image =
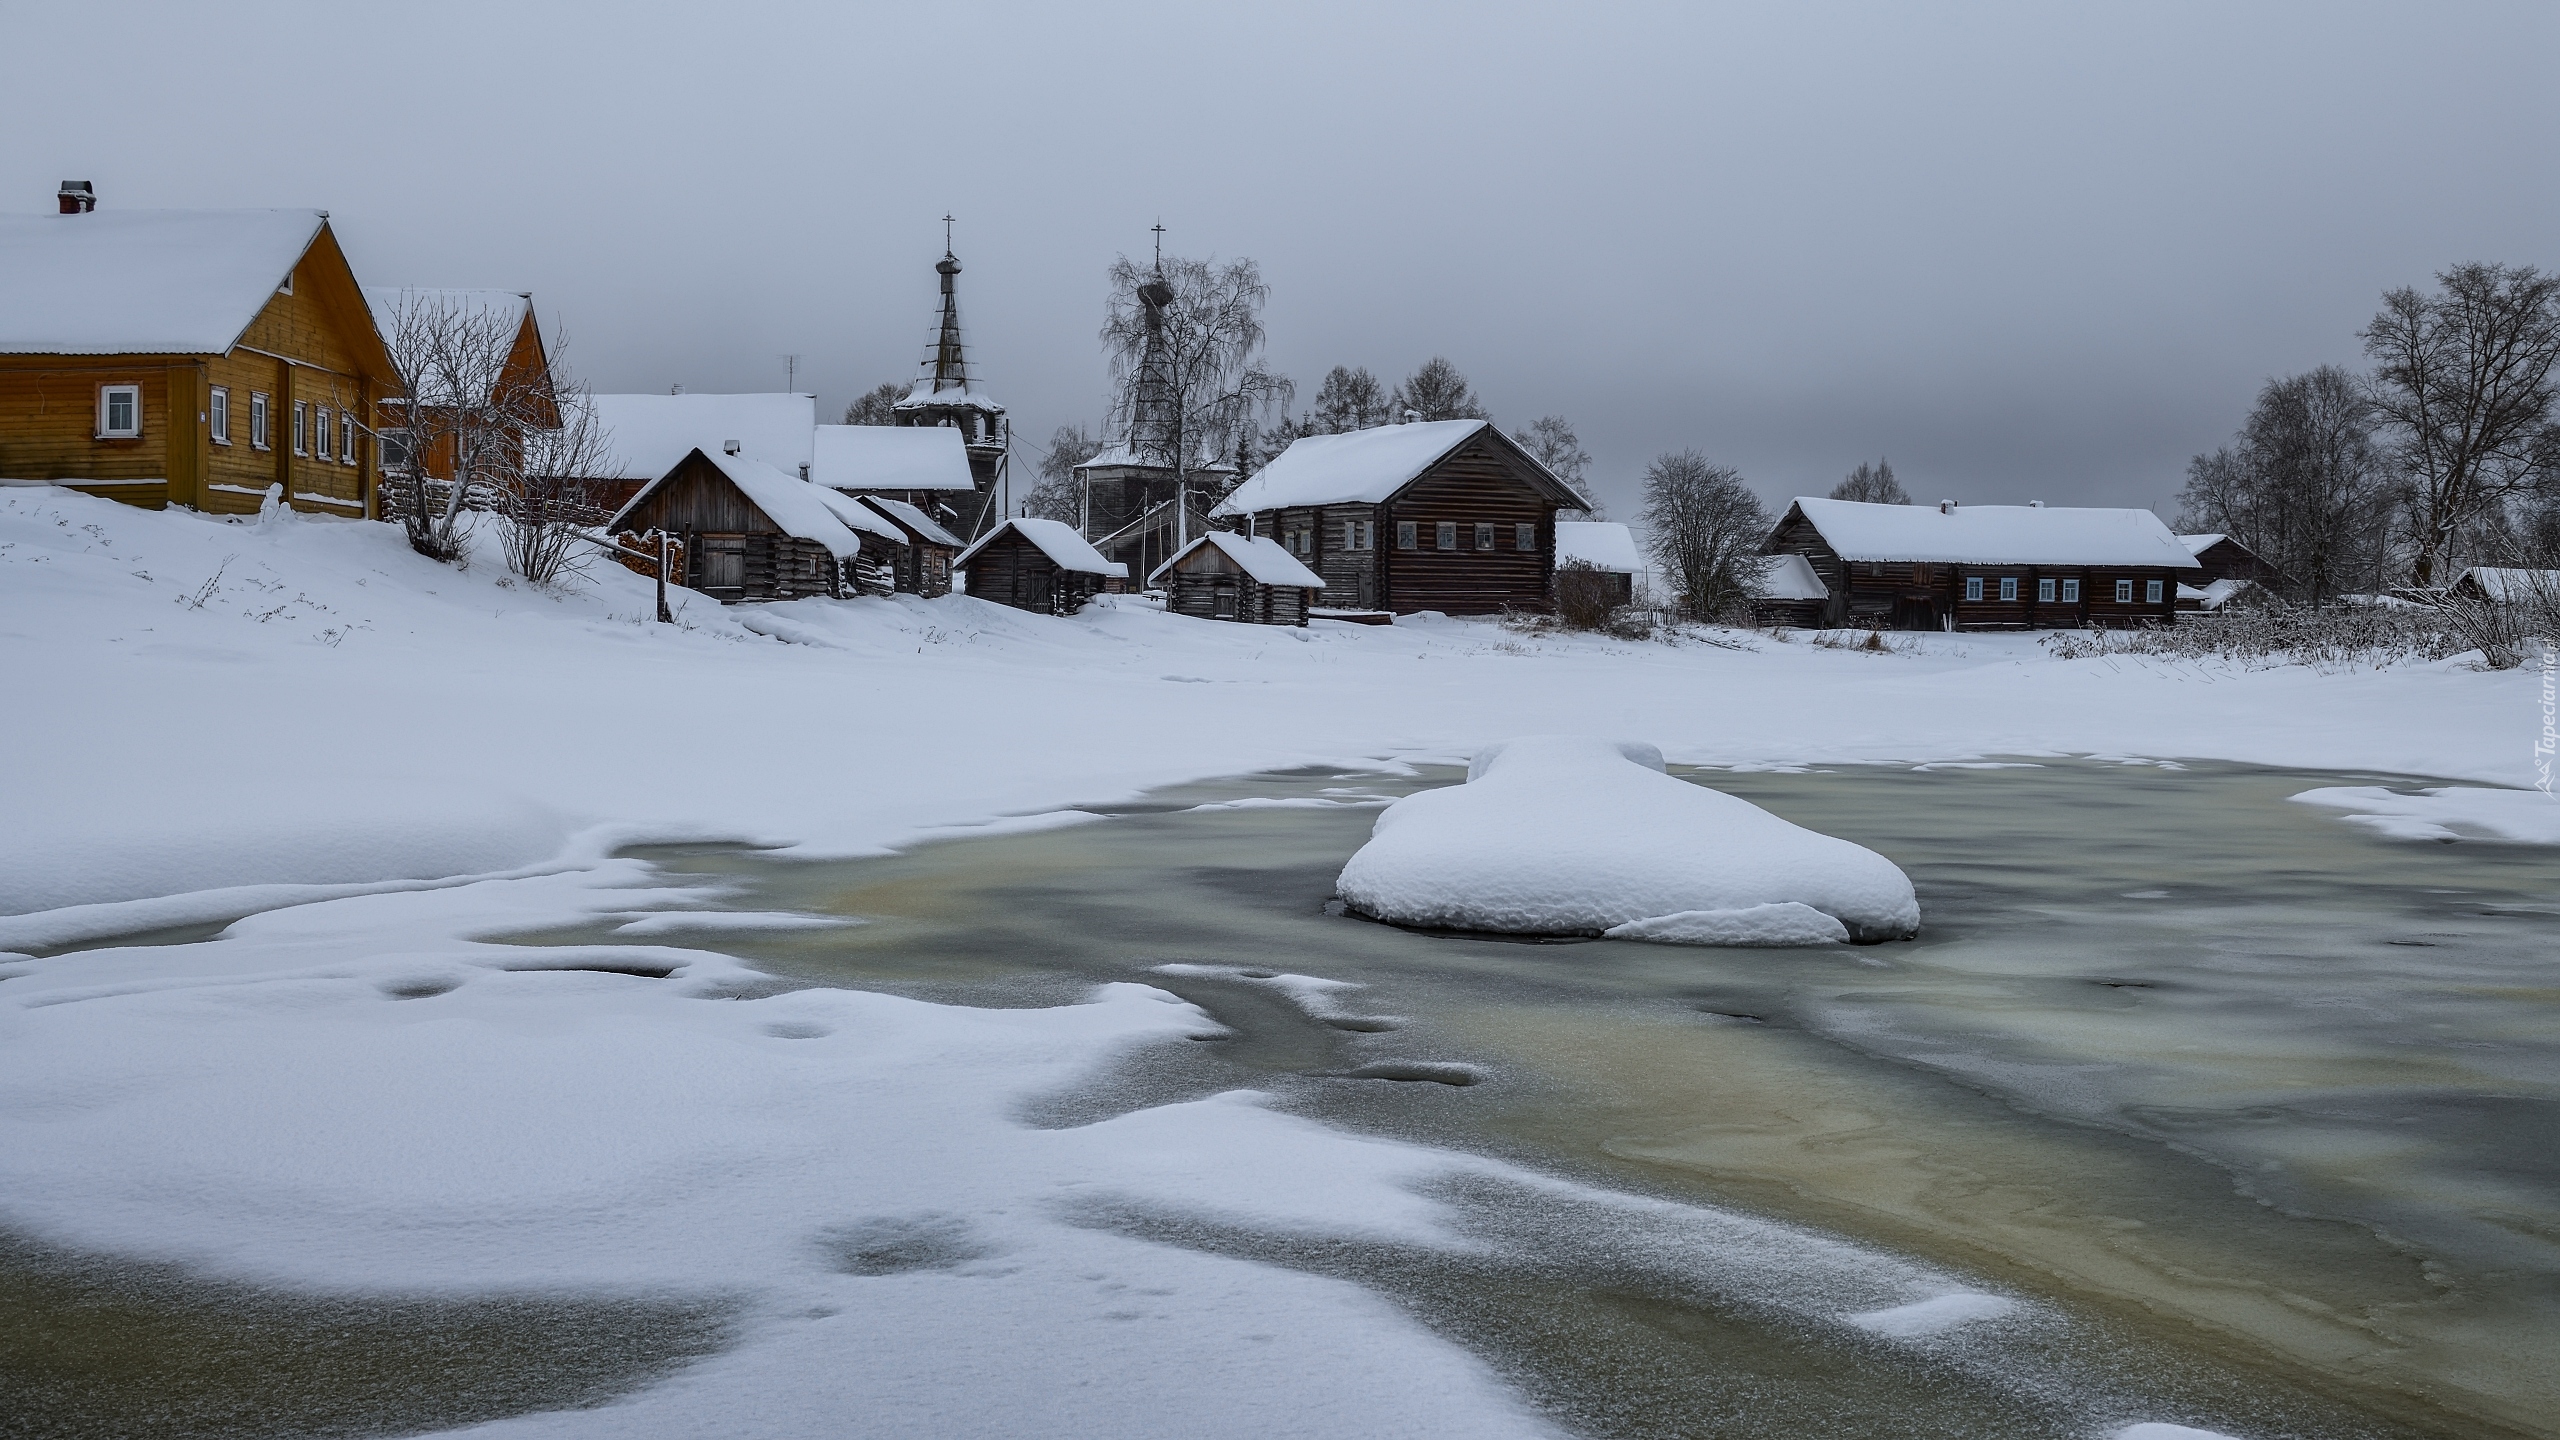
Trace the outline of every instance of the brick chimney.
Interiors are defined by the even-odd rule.
[[[65,181],[59,186],[58,197],[59,213],[65,215],[88,213],[95,209],[95,197],[91,181]]]

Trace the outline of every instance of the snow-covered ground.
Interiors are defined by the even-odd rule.
[[[1452,1173],[1555,1186],[1493,1162],[1338,1133],[1234,1094],[1057,1130],[1021,1123],[1020,1105],[1210,1022],[1161,991],[1122,985],[1057,1010],[969,1010],[836,989],[732,1000],[742,970],[670,914],[703,900],[610,853],[635,841],[725,838],[841,854],[1080,817],[1062,810],[1182,780],[1314,762],[1346,769],[1459,758],[1509,734],[1585,732],[1653,742],[1674,762],[1939,761],[2023,753],[2190,756],[2529,784],[2539,680],[2446,664],[2353,674],[2046,658],[2025,638],[1927,637],[1906,653],[1867,654],[1745,636],[1670,645],[1516,635],[1486,621],[1279,630],[1182,620],[1129,600],[1057,620],[948,597],[721,608],[691,596],[679,628],[652,624],[650,586],[612,566],[561,596],[417,559],[386,526],[288,517],[238,525],[22,487],[0,490],[0,739],[10,756],[0,843],[0,951],[244,916],[219,939],[0,962],[0,1225],[76,1247],[183,1260],[212,1273],[319,1287],[679,1289],[735,1295],[747,1327],[739,1347],[613,1409],[501,1421],[489,1434],[1530,1434],[1544,1427],[1477,1362],[1358,1286],[1131,1239],[1075,1220],[1112,1206],[1291,1233],[1386,1235],[1423,1246],[1471,1244],[1418,1185]],[[1938,1273],[1785,1228],[1684,1208],[1684,1234],[1769,1272],[1760,1299],[1816,1321],[1897,1337],[2015,1320],[2019,1307]],[[480,937],[615,914],[656,945],[527,951]]]

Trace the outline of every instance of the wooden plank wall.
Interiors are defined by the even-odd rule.
[[[1380,508],[1379,525],[1386,584],[1379,603],[1400,613],[1433,610],[1451,614],[1495,614],[1508,608],[1546,609],[1554,543],[1554,506],[1547,498],[1512,473],[1506,457],[1481,435],[1428,470]],[[1437,549],[1436,526],[1443,521],[1456,523],[1456,550]],[[1514,545],[1514,526],[1533,523],[1535,547],[1523,552]],[[1417,525],[1417,549],[1398,547],[1398,526],[1410,522]],[[1484,521],[1495,525],[1492,549],[1478,549],[1474,526]]]

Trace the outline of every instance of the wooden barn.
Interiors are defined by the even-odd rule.
[[[898,591],[931,597],[950,593],[955,559],[966,545],[954,534],[912,503],[884,495],[863,495],[854,498],[904,533],[908,542],[899,559],[893,582]]]
[[[2199,588],[2221,580],[2236,580],[2281,591],[2288,588],[2287,578],[2275,567],[2226,533],[2182,535],[2177,537],[2202,568],[2200,576],[2190,577],[2188,583]]]
[[[815,426],[809,479],[816,483],[844,493],[897,500],[921,513],[942,530],[963,531],[982,503],[972,456],[961,429],[949,426],[826,425]]]
[[[1582,509],[1583,499],[1501,431],[1482,419],[1396,424],[1348,433],[1301,438],[1233,491],[1215,512],[1220,518],[1246,521],[1253,533],[1272,538],[1321,576],[1334,606],[1402,613],[1482,614],[1548,608],[1557,511]]]
[[[2202,568],[2184,544],[2148,510],[2029,506],[1893,505],[1802,497],[1793,502],[1762,548],[1765,555],[1801,554],[1827,592],[1820,625],[1907,629],[2006,629],[2108,627],[2174,623],[2176,585],[2199,577]]]
[[[0,480],[58,484],[154,509],[173,503],[215,513],[250,513],[275,485],[296,510],[357,516],[375,514],[377,458],[371,439],[379,400],[399,392],[400,379],[324,212],[311,210],[96,211],[86,182],[67,182],[55,214],[0,214]]]
[[[847,497],[832,494],[753,458],[695,448],[642,490],[607,523],[632,551],[655,553],[654,534],[665,533],[683,546],[683,573],[668,577],[725,603],[847,595],[864,589],[887,590],[883,577],[894,569],[894,551],[905,543],[896,528]]]
[[[1127,566],[1106,560],[1070,526],[1055,520],[1018,517],[1006,520],[961,553],[953,564],[964,573],[968,595],[1041,614],[1072,614],[1094,595],[1125,590]]]
[[[1305,626],[1315,598],[1325,587],[1320,577],[1272,539],[1211,530],[1197,538],[1149,576],[1149,585],[1163,587],[1168,611],[1198,618],[1252,623]]]
[[[1818,629],[1824,625],[1831,593],[1808,559],[1802,554],[1788,553],[1768,557],[1768,563],[1757,582],[1751,605],[1754,624]]]
[[[1645,567],[1630,527],[1615,521],[1555,521],[1555,563],[1559,567],[1578,561],[1606,574],[1612,606],[1632,603],[1634,579]]]

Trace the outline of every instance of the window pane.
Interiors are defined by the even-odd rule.
[[[1494,548],[1496,526],[1488,522],[1478,522],[1475,527],[1474,545],[1476,549],[1489,551]]]
[[[2115,598],[2118,603],[2130,603],[2132,596],[2132,582],[2128,580],[2117,580],[2115,588]]]
[[[2039,579],[2037,597],[2039,602],[2053,602],[2056,597],[2056,582],[2052,579]]]
[[[2158,604],[2163,597],[2163,582],[2158,580],[2151,580],[2146,583],[2146,603]]]
[[[1522,551],[1534,551],[1537,547],[1537,528],[1535,524],[1523,523],[1515,525],[1515,549]]]
[[[2016,576],[2001,577],[1999,596],[2002,601],[2015,601],[2018,597],[2018,580]]]
[[[2076,579],[2068,579],[2062,582],[2062,597],[2065,602],[2077,602],[2080,598],[2080,581]]]
[[[1964,590],[1965,598],[1969,601],[1980,601],[1983,597],[1983,581],[1981,577],[1966,577]]]
[[[1397,544],[1400,549],[1413,550],[1418,548],[1418,523],[1409,521],[1397,522]]]
[[[1436,547],[1444,551],[1456,550],[1457,546],[1457,527],[1455,522],[1436,522]]]

